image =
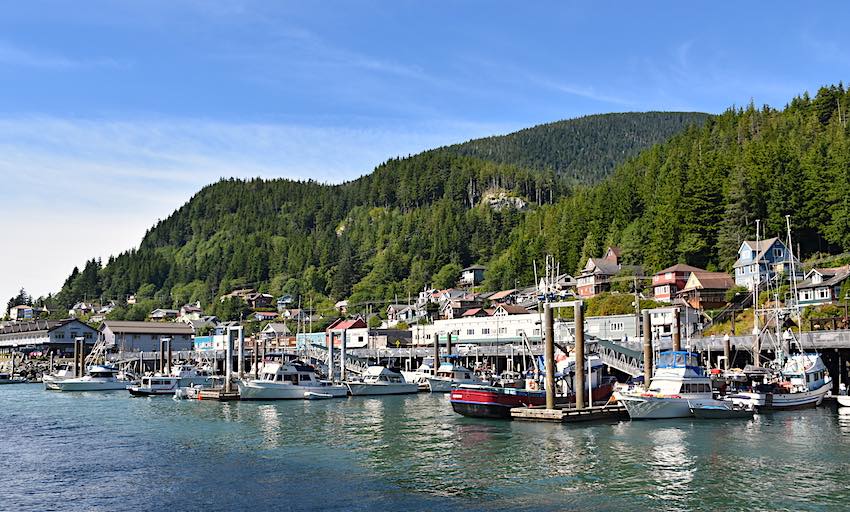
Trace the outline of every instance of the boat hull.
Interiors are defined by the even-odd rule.
[[[414,394],[419,392],[419,388],[417,384],[413,383],[392,383],[386,384],[374,383],[347,383],[349,393],[353,396],[374,396],[387,395]]]
[[[175,394],[176,388],[164,389],[149,389],[132,386],[127,388],[129,393],[133,396],[141,397],[152,396],[172,396]]]
[[[837,395],[836,399],[839,405],[843,407],[850,407],[850,396],[846,395]]]
[[[112,381],[101,382],[87,381],[76,381],[73,379],[57,382],[56,384],[59,391],[68,392],[79,392],[86,391],[90,392],[97,391],[106,391],[125,390],[129,384],[128,382]]]
[[[755,410],[739,409],[713,408],[701,408],[697,407],[692,409],[693,416],[698,419],[742,419],[753,418]]]
[[[745,392],[737,393],[729,397],[736,404],[755,407],[759,410],[793,410],[811,408],[819,406],[830,389],[830,382],[815,390],[795,393],[771,393]]]
[[[305,393],[310,392],[321,394],[329,394],[336,398],[348,396],[348,387],[341,385],[313,386],[304,386],[288,384],[279,384],[271,382],[255,381],[238,381],[240,400],[302,400],[306,398]]]
[[[462,385],[451,390],[450,401],[455,412],[468,417],[495,418],[511,418],[510,410],[517,407],[540,406],[546,403],[545,391],[536,391],[521,389],[474,385]],[[593,389],[593,402],[608,400],[613,392],[613,383],[608,383]],[[575,394],[564,396],[556,396],[556,403],[563,404],[575,403]]]
[[[619,403],[623,404],[626,408],[630,418],[635,420],[652,419],[663,419],[686,418],[691,416],[690,408],[688,399],[684,398],[654,397],[634,397],[624,396],[619,399]]]

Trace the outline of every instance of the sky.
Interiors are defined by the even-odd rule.
[[[718,112],[751,102],[781,107],[796,95],[848,79],[850,68],[849,4],[835,2],[812,10],[799,3],[652,2],[344,1],[311,2],[203,0],[47,2],[3,2],[0,9],[0,309],[23,286],[35,297],[58,291],[70,271],[94,256],[103,258],[137,246],[146,230],[185,202],[202,187],[223,177],[280,177],[340,182],[365,174],[386,159],[487,135],[505,133],[536,124],[594,113],[657,110]]]

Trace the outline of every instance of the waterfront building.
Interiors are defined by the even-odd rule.
[[[140,351],[150,352],[159,350],[161,338],[172,338],[172,350],[192,350],[192,341],[193,331],[190,325],[180,322],[151,322],[106,320],[101,324],[100,333],[105,341],[107,346],[119,351],[135,352]]]
[[[611,284],[611,280],[621,269],[619,262],[620,252],[619,248],[613,246],[608,248],[603,258],[589,258],[585,266],[580,273],[576,281],[577,291],[580,298],[589,298],[599,294],[610,290]]]
[[[704,272],[706,270],[684,264],[677,264],[664,269],[653,275],[652,279],[653,293],[655,300],[661,302],[671,302],[678,292],[685,288],[687,282],[693,272]]]
[[[799,262],[794,258],[781,240],[776,237],[758,241],[744,241],[738,249],[738,260],[734,263],[736,285],[746,287],[750,290],[759,284],[775,278],[783,273],[790,272],[792,261],[796,269],[800,268]]]
[[[97,337],[97,331],[87,324],[77,319],[67,319],[63,320],[37,320],[26,322],[10,323],[0,329],[0,350],[4,351],[17,350],[35,350],[43,352],[53,350],[64,355],[72,354],[74,342],[77,337],[83,337],[87,343],[93,344]]]
[[[347,348],[364,348],[368,346],[369,330],[367,324],[362,318],[348,319],[339,318],[329,325],[325,331],[328,337],[333,336],[335,346],[341,346],[344,339]]]
[[[840,296],[841,287],[850,277],[850,264],[841,267],[831,268],[814,268],[807,272],[803,281],[797,285],[797,298],[800,306],[812,306],[838,303],[849,299]]]

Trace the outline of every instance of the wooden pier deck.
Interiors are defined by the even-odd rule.
[[[621,405],[613,404],[579,409],[560,405],[553,409],[547,409],[543,406],[527,407],[518,407],[511,410],[511,416],[513,420],[564,423],[574,423],[594,421],[617,421],[629,418],[626,408]]]
[[[198,395],[198,400],[213,400],[222,402],[229,401],[236,401],[240,399],[238,391],[225,392],[223,388],[211,388],[201,390]]]

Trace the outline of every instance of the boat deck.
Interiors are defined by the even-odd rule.
[[[227,392],[222,388],[212,388],[199,391],[198,400],[213,400],[222,402],[229,401],[235,401],[240,399],[238,391]]]

